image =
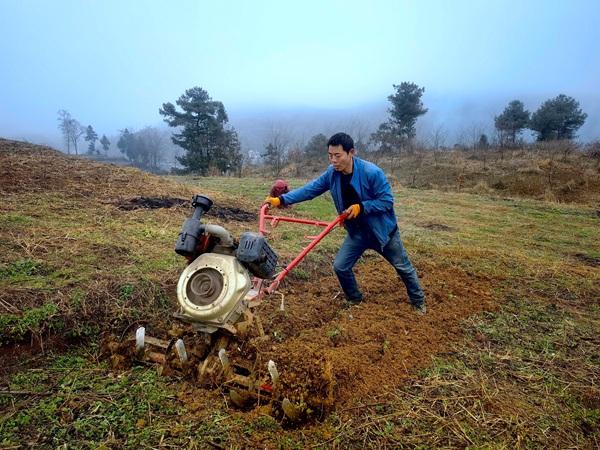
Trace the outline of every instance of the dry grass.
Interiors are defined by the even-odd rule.
[[[600,203],[600,163],[596,147],[582,148],[568,142],[550,143],[537,143],[520,149],[508,149],[492,148],[484,150],[452,149],[434,151],[417,148],[394,155],[373,153],[364,153],[359,156],[379,164],[397,185],[413,188],[494,195],[530,198],[557,202]],[[300,163],[291,163],[282,170],[281,177],[313,177],[322,172],[327,162],[323,161],[304,161]]]
[[[597,361],[588,359],[600,342],[593,331],[599,322],[585,322],[575,327],[576,319],[568,313],[539,303],[527,305],[509,302],[500,313],[470,320],[467,325],[471,340],[471,345],[462,345],[446,357],[433,362],[432,366],[401,389],[384,398],[364,406],[358,415],[345,415],[341,410],[339,420],[345,424],[334,439],[341,448],[380,447],[414,448],[424,445],[429,448],[590,448],[598,445],[600,434],[598,428],[600,393]]]

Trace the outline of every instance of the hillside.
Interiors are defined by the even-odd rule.
[[[464,192],[502,198],[510,197],[531,199],[562,203],[600,204],[600,149],[597,144],[590,144],[585,147],[566,142],[535,143],[512,149],[493,147],[483,149],[459,148],[434,150],[419,146],[400,152],[359,152],[360,157],[376,163],[383,168],[391,182],[397,186],[448,192]],[[307,159],[303,154],[292,155],[289,162],[281,171],[281,176],[315,177],[323,171],[326,164],[324,152],[322,158]],[[263,171],[272,170],[267,166]]]
[[[23,312],[30,308],[41,308],[50,304],[54,320],[44,324],[41,330],[35,330],[34,335],[57,325],[71,329],[72,334],[87,333],[88,321],[101,316],[104,321],[94,324],[95,331],[111,329],[114,321],[127,320],[126,312],[114,310],[113,303],[124,296],[123,292],[139,285],[133,300],[144,301],[148,295],[166,297],[173,289],[177,277],[172,248],[179,227],[188,212],[189,200],[195,191],[191,188],[135,169],[96,163],[83,158],[69,157],[52,149],[0,139],[0,193],[3,197],[1,230],[3,259],[2,279],[4,285],[0,297],[9,312]],[[238,210],[229,199],[210,212],[223,217],[234,217],[240,211],[242,220],[252,219],[255,215]],[[30,329],[10,326],[0,333],[4,340],[29,336]],[[148,314],[159,315],[166,309],[164,305],[156,311],[149,307]],[[222,197],[217,192],[205,191],[217,201]],[[147,268],[149,264],[156,264],[156,272]]]
[[[205,220],[227,227],[234,235],[257,229],[256,214],[271,182],[259,179],[158,177],[133,169],[95,163],[24,143],[0,139],[0,350],[3,356],[0,437],[1,445],[81,446],[226,448],[233,447],[302,448],[313,446],[350,448],[375,447],[486,447],[591,447],[598,442],[600,401],[597,327],[600,323],[600,249],[597,238],[599,214],[593,207],[422,190],[397,189],[396,200],[404,242],[419,272],[428,299],[429,313],[422,318],[413,314],[391,268],[370,252],[358,266],[356,274],[367,296],[364,305],[344,310],[330,264],[343,236],[341,229],[332,235],[295,272],[282,289],[286,311],[280,311],[279,296],[264,304],[259,311],[269,342],[251,349],[259,371],[265,372],[267,360],[277,361],[286,395],[306,402],[315,410],[306,422],[292,424],[261,405],[243,411],[232,408],[218,387],[202,388],[189,380],[158,377],[152,367],[112,368],[101,344],[139,323],[157,333],[165,333],[178,323],[170,314],[176,310],[175,285],[186,262],[172,251],[181,224],[191,211],[187,202],[195,192],[210,196],[216,204]],[[302,233],[282,225],[270,239],[285,262],[303,246]],[[327,197],[291,209],[290,214],[330,220],[333,210]]]

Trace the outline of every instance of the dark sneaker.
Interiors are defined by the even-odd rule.
[[[412,307],[415,313],[419,315],[424,315],[427,313],[427,309],[425,303],[421,303],[423,304],[416,305],[412,305]]]

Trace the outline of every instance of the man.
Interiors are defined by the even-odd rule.
[[[406,287],[410,303],[418,314],[426,314],[425,297],[420,285],[417,274],[408,257],[401,241],[393,205],[393,197],[390,186],[384,173],[378,166],[355,156],[354,142],[350,136],[344,133],[337,133],[328,140],[328,152],[330,165],[322,175],[302,187],[276,197],[270,196],[265,201],[275,208],[312,199],[329,190],[332,196],[338,213],[348,213],[345,223],[347,235],[335,259],[333,266],[349,305],[359,305],[363,298],[352,269],[358,260],[367,249],[372,249],[378,252],[393,266]]]

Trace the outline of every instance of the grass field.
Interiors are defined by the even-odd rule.
[[[256,213],[272,181],[258,179],[177,177],[160,179],[134,170],[96,164],[37,149],[0,149],[1,184],[0,225],[0,352],[2,359],[0,398],[0,448],[414,448],[598,448],[600,444],[600,211],[598,205],[564,204],[439,191],[395,188],[396,210],[405,245],[420,274],[430,302],[430,314],[419,324],[407,309],[389,310],[399,289],[383,286],[387,271],[376,281],[381,259],[369,253],[358,266],[358,277],[372,297],[350,321],[328,295],[336,286],[329,266],[343,236],[342,229],[331,234],[296,272],[286,285],[292,328],[295,308],[302,308],[303,289],[312,296],[308,305],[323,305],[323,326],[284,333],[282,340],[305,339],[318,346],[342,336],[342,351],[351,353],[357,328],[378,330],[397,321],[416,337],[401,348],[390,334],[384,335],[381,359],[365,360],[356,377],[366,378],[360,386],[340,376],[336,383],[339,400],[320,417],[296,425],[274,418],[264,406],[244,411],[232,408],[219,389],[204,389],[186,381],[158,376],[151,366],[114,371],[102,351],[102,336],[120,332],[132,322],[154,323],[175,309],[175,283],[186,262],[173,253],[174,242],[188,207],[126,210],[117,206],[137,196],[189,198],[193,192],[210,195],[219,206]],[[284,259],[293,257],[303,243],[302,234],[283,224],[273,232],[272,244]],[[331,200],[325,196],[290,209],[290,214],[329,220],[335,216]],[[388,383],[369,383],[366,376],[401,366],[402,360],[416,362]],[[257,228],[256,222],[206,217],[236,234]],[[366,333],[360,344],[368,349],[373,335]],[[332,358],[341,358],[336,352],[337,341],[327,350]],[[303,180],[289,180],[294,187]]]

